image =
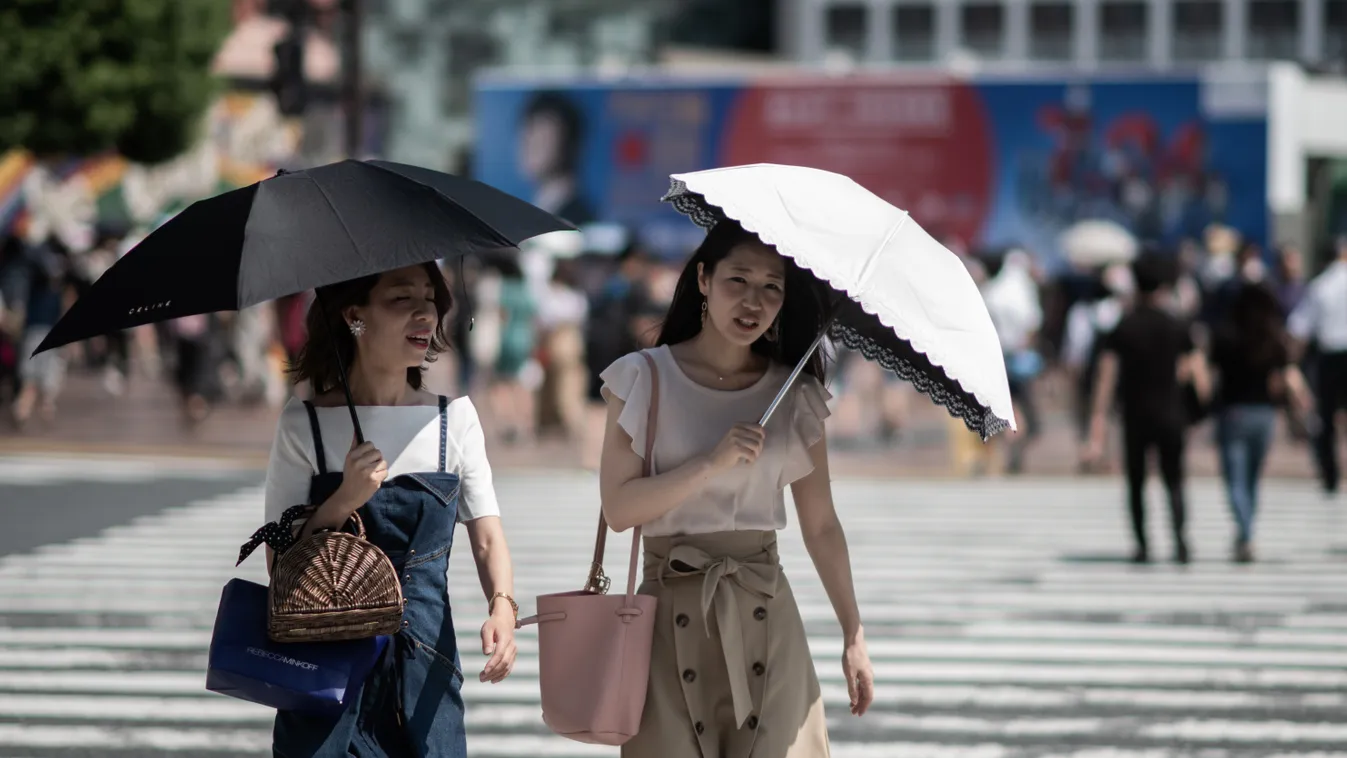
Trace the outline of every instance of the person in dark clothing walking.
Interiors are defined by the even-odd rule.
[[[1222,473],[1237,529],[1232,559],[1245,564],[1253,561],[1252,534],[1258,502],[1258,485],[1280,405],[1289,405],[1298,416],[1312,412],[1314,403],[1306,383],[1289,353],[1281,302],[1273,288],[1247,282],[1234,293],[1226,317],[1213,334],[1209,353],[1220,384],[1216,399],[1216,429]]]
[[[1190,382],[1203,402],[1210,396],[1210,385],[1205,363],[1192,338],[1190,325],[1172,315],[1163,307],[1172,279],[1170,262],[1155,252],[1146,252],[1132,264],[1138,296],[1136,304],[1103,339],[1097,373],[1087,457],[1093,463],[1101,457],[1104,446],[1108,413],[1115,397],[1120,400],[1130,515],[1136,547],[1132,562],[1144,563],[1150,560],[1145,519],[1144,491],[1147,474],[1147,457],[1152,448],[1158,453],[1160,471],[1168,495],[1174,541],[1174,561],[1187,564],[1190,557],[1185,533],[1184,450],[1189,419],[1184,400],[1184,385]]]

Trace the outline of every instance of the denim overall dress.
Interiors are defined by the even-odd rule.
[[[447,397],[439,397],[440,442],[439,468],[436,472],[402,474],[384,482],[369,502],[358,510],[370,542],[386,552],[398,574],[406,603],[400,632],[396,633],[361,690],[342,714],[335,718],[279,710],[273,732],[273,754],[279,758],[404,758],[466,758],[461,672],[447,587],[447,567],[457,519],[459,476],[446,471]],[[343,472],[327,471],[317,414],[312,404],[307,403],[319,471],[311,480],[310,503],[321,504],[339,487]]]

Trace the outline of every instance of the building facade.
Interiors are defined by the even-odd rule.
[[[779,33],[783,49],[796,61],[815,64],[838,60],[864,65],[913,65],[990,64],[1015,67],[1070,66],[1085,68],[1116,66],[1161,69],[1228,61],[1296,60],[1310,65],[1339,64],[1347,57],[1347,0],[782,0],[792,5],[791,12],[779,14]]]
[[[647,63],[653,58],[657,20],[667,3],[661,0],[363,0],[363,72],[369,85],[383,93],[389,100],[386,154],[390,159],[452,171],[467,170],[466,154],[472,143],[471,101],[474,77],[482,70],[547,72],[553,75],[611,70]]]

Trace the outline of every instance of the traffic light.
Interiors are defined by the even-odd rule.
[[[286,116],[297,116],[302,114],[307,104],[307,91],[304,73],[304,47],[301,29],[292,28],[288,36],[274,44],[275,67],[270,84],[280,112]]]

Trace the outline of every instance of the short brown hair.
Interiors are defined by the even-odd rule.
[[[287,371],[295,383],[308,380],[316,396],[340,386],[340,376],[333,352],[333,341],[348,372],[354,360],[356,343],[342,314],[348,307],[368,305],[371,292],[383,274],[375,274],[322,287],[318,291],[321,301],[317,298],[311,303],[306,319],[307,338],[304,345]],[[434,290],[434,302],[438,318],[432,333],[426,362],[433,362],[439,354],[449,348],[450,342],[445,330],[445,320],[453,308],[453,298],[442,273],[434,263],[423,263]],[[421,367],[408,367],[407,382],[413,389],[420,390],[424,385]]]

